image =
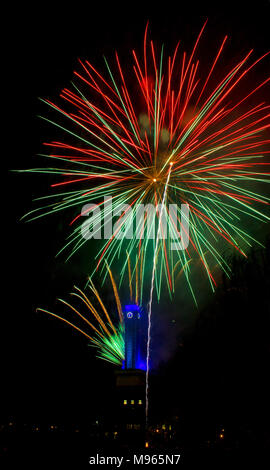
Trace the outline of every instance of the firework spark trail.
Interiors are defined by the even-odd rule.
[[[71,295],[80,301],[80,305],[79,309],[75,308],[72,304],[62,299],[57,299],[74,314],[78,316],[81,320],[87,324],[94,334],[90,336],[89,333],[64,317],[61,316],[42,308],[38,308],[37,311],[40,311],[60,320],[82,334],[90,340],[89,344],[97,348],[97,357],[101,359],[116,365],[121,366],[124,359],[124,331],[122,307],[116,283],[108,264],[107,269],[109,274],[116,304],[118,312],[118,320],[112,319],[103,301],[92,280],[89,277],[88,286],[96,301],[97,307],[95,307],[93,302],[82,290],[75,286]],[[86,314],[81,313],[82,307],[84,307]],[[88,320],[89,317],[95,321],[93,323]]]
[[[151,327],[152,305],[153,296],[156,265],[156,261],[159,237],[160,233],[163,212],[165,204],[166,196],[172,168],[173,163],[171,161],[166,182],[164,190],[162,202],[159,217],[159,221],[156,239],[155,248],[153,259],[152,276],[151,281],[150,298],[148,306],[148,319],[147,342],[147,349],[146,372],[146,383],[145,396],[146,400],[145,405],[146,429],[147,428],[148,422],[149,398],[149,366],[150,354],[151,332]]]

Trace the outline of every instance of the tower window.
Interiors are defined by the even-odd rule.
[[[133,400],[131,400],[131,404],[134,405],[135,401]]]
[[[123,403],[125,405],[127,405],[127,400],[124,400]]]
[[[138,404],[141,405],[143,404],[142,400],[138,400]]]

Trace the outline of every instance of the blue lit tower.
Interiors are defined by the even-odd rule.
[[[125,333],[125,360],[123,366],[124,369],[146,370],[146,319],[142,309],[139,305],[135,304],[129,304],[124,307],[123,313],[124,317]]]
[[[146,360],[147,318],[141,307],[136,304],[129,304],[124,307],[123,311],[125,332],[125,359],[123,363],[122,371],[115,370],[116,378],[116,384],[115,409],[117,426],[122,442],[126,442],[130,446],[142,446],[144,442],[145,411],[145,380]]]

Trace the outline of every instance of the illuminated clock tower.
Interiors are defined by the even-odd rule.
[[[139,305],[135,304],[131,304],[125,306],[123,313],[124,317],[125,333],[125,354],[124,369],[142,370],[146,370],[146,323],[142,309]]]
[[[115,371],[116,379],[116,396],[115,409],[118,428],[122,441],[126,441],[129,446],[134,445],[144,445],[145,407],[145,382],[146,360],[146,345],[147,319],[141,307],[136,304],[125,305],[123,310],[125,333],[125,359],[123,362],[122,370]]]

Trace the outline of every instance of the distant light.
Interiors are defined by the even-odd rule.
[[[221,438],[219,439],[223,439],[224,438],[224,434],[222,432],[219,437]]]
[[[131,404],[134,405],[135,403],[135,401],[133,400],[131,400]]]
[[[141,405],[143,404],[142,400],[138,400],[138,404]]]
[[[154,177],[153,182],[156,182],[158,180],[155,178]]]
[[[145,448],[148,448],[149,447],[149,443],[147,442],[145,442]]]
[[[125,405],[127,405],[127,400],[124,400],[123,403]]]

